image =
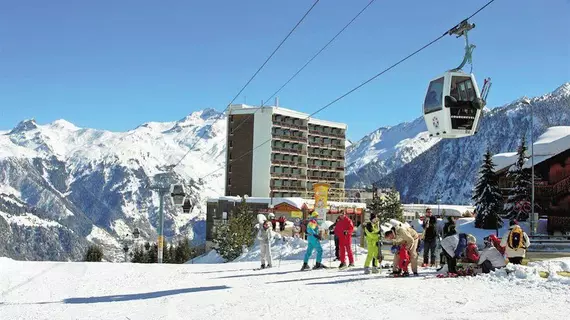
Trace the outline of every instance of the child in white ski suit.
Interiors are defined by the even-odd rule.
[[[271,255],[270,244],[273,240],[272,233],[272,225],[270,220],[266,220],[261,227],[258,232],[257,238],[260,244],[261,258],[261,267],[263,270],[266,266],[267,261],[267,268],[272,268],[272,259]]]

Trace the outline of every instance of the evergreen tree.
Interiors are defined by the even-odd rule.
[[[248,247],[252,245],[254,241],[253,232],[255,226],[257,222],[255,215],[249,212],[249,207],[244,198],[242,201],[235,209],[235,213],[230,218],[227,224],[221,225],[217,228],[214,238],[214,243],[218,246],[217,250],[222,257],[229,261],[236,259],[242,252],[244,246]]]
[[[181,264],[185,263],[193,257],[193,251],[191,247],[190,246],[188,239],[184,239],[186,240],[180,240],[177,245],[173,253],[174,253],[174,262],[177,263]]]
[[[88,248],[86,253],[84,257],[84,261],[91,262],[98,262],[102,261],[103,255],[103,253],[102,248],[96,245],[90,245]]]
[[[523,170],[523,166],[525,163],[525,153],[527,149],[524,136],[523,138],[517,152],[517,161],[509,170],[507,174],[508,179],[513,182],[513,187],[510,188],[507,201],[504,205],[504,210],[506,217],[512,220],[516,219],[520,221],[526,221],[529,217],[529,213],[517,207],[517,203],[522,203],[525,201],[531,202],[531,175],[529,170]]]
[[[474,194],[472,198],[475,202],[476,212],[475,227],[482,229],[496,229],[502,227],[503,221],[499,218],[502,211],[503,203],[502,197],[499,192],[498,182],[494,170],[494,165],[492,161],[492,156],[489,150],[485,153],[483,163],[479,172],[480,176],[478,181],[474,189]]]
[[[146,263],[146,259],[145,252],[142,246],[138,246],[134,248],[133,256],[131,260],[131,262],[136,263]]]
[[[375,214],[378,215],[380,214],[384,205],[384,202],[382,198],[377,196],[378,195],[374,195],[373,199],[367,204],[367,208],[369,211],[370,212]]]
[[[164,243],[163,256],[163,263],[172,263],[170,253],[170,249],[172,246],[172,244],[167,244],[169,243],[165,241]]]
[[[399,198],[398,193],[394,188],[391,188],[385,198],[381,200],[380,217],[381,223],[388,222],[391,218],[399,221],[404,222],[403,209]]]

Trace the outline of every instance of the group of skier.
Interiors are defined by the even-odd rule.
[[[382,232],[379,218],[371,214],[370,221],[363,226],[363,230],[368,250],[364,265],[364,274],[379,273],[380,264],[383,260],[382,247],[382,236],[393,243],[392,250],[394,256],[392,270],[392,276],[409,276],[409,268],[410,264],[413,275],[418,275],[418,256],[423,247],[423,262],[422,267],[436,267],[436,250],[441,249],[439,260],[440,267],[438,271],[447,266],[447,276],[469,275],[481,272],[486,273],[506,266],[505,255],[512,264],[520,264],[525,256],[526,250],[530,245],[529,237],[515,221],[510,222],[509,232],[500,240],[493,234],[484,238],[485,247],[480,253],[477,247],[476,239],[472,234],[458,233],[455,227],[455,222],[452,217],[448,217],[441,231],[437,230],[437,218],[431,214],[431,210],[427,209],[422,227],[424,232],[420,233],[407,224],[399,223],[386,232]],[[340,261],[339,269],[354,267],[354,257],[351,246],[354,227],[352,220],[343,212],[329,228],[334,235],[336,260]],[[316,250],[316,263],[312,269],[328,268],[322,264],[323,249],[321,245],[322,236],[318,221],[318,212],[313,212],[306,225],[306,231],[308,243],[301,270],[310,270],[309,259]],[[272,267],[270,244],[272,240],[272,224],[270,220],[265,220],[259,229],[257,237],[260,243],[261,257],[261,268]],[[468,267],[461,270],[457,268],[458,261]],[[348,255],[348,267],[346,263]]]

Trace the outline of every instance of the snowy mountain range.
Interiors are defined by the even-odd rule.
[[[135,227],[140,229],[142,239],[155,239],[158,215],[158,195],[150,190],[153,175],[165,170],[165,166],[179,162],[187,152],[186,158],[172,171],[171,178],[189,186],[196,205],[190,214],[184,214],[166,201],[165,236],[184,235],[198,239],[204,238],[205,197],[218,196],[223,186],[223,170],[207,175],[222,167],[226,132],[225,117],[213,109],[195,112],[177,122],[147,123],[127,132],[117,132],[80,128],[64,120],[58,120],[46,125],[39,125],[33,120],[24,120],[9,132],[0,132],[0,217],[0,239],[0,255],[23,259],[45,259],[54,260],[79,259],[89,241],[103,245],[108,259],[115,260],[122,256],[123,239],[128,239]],[[203,134],[204,138],[193,147],[197,137]]]
[[[114,132],[77,127],[62,119],[41,126],[33,120],[24,120],[11,130],[0,132],[0,246],[0,256],[33,260],[79,260],[90,241],[102,245],[107,259],[116,261],[123,259],[123,240],[128,239],[135,227],[141,231],[141,241],[156,239],[158,212],[158,195],[150,189],[153,175],[182,160],[171,174],[171,179],[189,186],[195,206],[191,214],[184,214],[166,200],[165,234],[168,240],[184,234],[198,242],[203,241],[205,233],[205,198],[222,195],[226,121],[224,115],[212,109],[205,109],[173,122],[149,122],[126,132]],[[443,192],[443,203],[469,203],[473,182],[484,150],[488,147],[495,153],[515,150],[521,135],[528,131],[530,118],[527,106],[516,101],[507,105],[487,111],[479,133],[473,137],[451,140],[430,139],[422,118],[391,127],[381,128],[354,143],[347,142],[346,169],[347,186],[365,186],[377,181],[382,185],[396,186],[405,202],[434,201],[436,190]],[[547,127],[570,124],[570,82],[551,93],[532,99],[535,109],[534,138],[544,132]]]
[[[409,203],[421,201],[435,203],[438,191],[442,193],[442,203],[467,204],[471,202],[472,189],[484,152],[488,147],[493,154],[516,150],[523,135],[530,141],[530,107],[522,103],[520,99],[503,106],[485,110],[479,133],[475,136],[458,139],[440,139],[427,137],[426,127],[422,117],[410,123],[405,123],[389,128],[381,128],[367,136],[347,150],[347,185],[354,186],[370,185],[376,182],[380,188],[394,186],[400,191],[403,201]],[[549,127],[570,124],[570,83],[566,83],[550,93],[530,99],[534,109],[534,125],[532,129],[534,140]]]

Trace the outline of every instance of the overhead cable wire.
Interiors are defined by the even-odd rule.
[[[446,31],[441,35],[436,38],[390,66],[343,94],[325,105],[309,115],[305,120],[309,119],[313,116],[324,110],[372,81],[377,78],[399,65],[407,60],[440,40],[446,36],[453,28]],[[232,161],[237,161],[246,156],[267,143],[273,140],[273,138],[269,138],[263,142],[253,148]],[[476,15],[496,0],[491,0],[467,18],[461,21],[470,19]],[[200,179],[203,179],[225,167],[221,166],[219,168],[205,175]]]
[[[295,25],[286,36],[273,51],[270,55],[264,62],[250,78],[246,83],[228,104],[226,108],[222,112],[222,114],[228,110],[232,104],[246,88],[275,54],[281,47],[285,42],[293,33],[297,28],[305,19],[314,8],[318,4],[320,0],[316,0],[313,4],[305,13],[302,17]],[[190,146],[188,150],[177,163],[171,166],[170,169],[171,170],[178,166],[192,150],[204,136],[206,132],[205,129],[195,142]],[[188,136],[187,135],[183,140]]]
[[[239,123],[234,130],[235,132],[246,122],[265,105],[269,101],[274,97],[283,89],[299,74],[316,58],[331,44],[335,41],[337,37],[341,35],[366,9],[373,3],[377,0],[370,0],[366,6],[362,9],[334,36],[314,55],[298,70],[277,90],[268,98],[263,101],[261,106],[246,118]]]

